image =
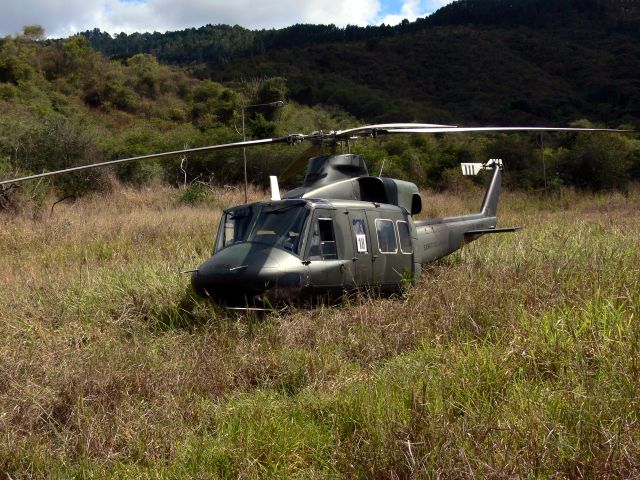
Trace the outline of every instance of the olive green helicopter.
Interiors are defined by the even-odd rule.
[[[223,212],[211,257],[196,269],[190,270],[192,287],[198,294],[233,308],[261,308],[283,303],[337,298],[348,292],[365,290],[380,293],[397,292],[410,281],[415,282],[420,276],[423,265],[450,254],[464,245],[485,235],[515,231],[519,227],[497,228],[497,213],[503,165],[501,159],[491,159],[482,163],[461,163],[462,174],[474,176],[485,170],[490,173],[490,181],[478,212],[465,215],[421,220],[413,218],[422,211],[422,199],[416,184],[408,181],[370,175],[363,157],[350,153],[335,153],[337,144],[347,144],[359,138],[371,138],[395,134],[427,134],[477,132],[552,131],[624,131],[611,129],[548,127],[462,127],[446,125],[409,123],[394,123],[363,126],[344,130],[285,135],[281,137],[207,146],[108,161],[1,181],[0,186],[55,175],[115,164],[208,151],[279,143],[294,144],[310,142],[310,146],[286,168],[280,177],[287,178],[308,164],[302,185],[280,195],[277,177],[270,177],[272,195],[270,199],[231,207]],[[325,147],[331,148],[332,154],[320,154]]]

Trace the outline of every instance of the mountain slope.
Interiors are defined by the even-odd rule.
[[[293,99],[308,104],[334,104],[367,121],[407,120],[510,123],[533,122],[566,123],[583,117],[613,125],[640,120],[640,47],[639,8],[634,5],[593,0],[464,0],[448,5],[429,17],[395,26],[337,28],[332,25],[299,25],[279,30],[250,31],[237,26],[209,26],[177,32],[112,36],[98,31],[85,32],[93,46],[112,56],[126,56],[143,51],[154,54],[164,61],[195,66],[200,75],[219,81],[235,82],[268,76],[285,76]]]
[[[216,80],[230,81],[257,75],[279,75],[287,77],[293,97],[302,102],[338,104],[357,116],[371,120],[417,120],[498,122],[511,123],[542,121],[565,122],[584,117],[607,122],[631,121],[640,118],[640,49],[628,35],[620,34],[612,37],[603,33],[589,36],[570,33],[560,34],[523,28],[506,30],[489,27],[435,27],[421,31],[368,42],[322,45],[280,50],[217,67],[211,74]]]

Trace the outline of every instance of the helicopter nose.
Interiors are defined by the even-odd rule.
[[[251,293],[268,288],[269,278],[276,275],[279,268],[278,263],[267,255],[261,254],[255,254],[249,259],[243,259],[239,261],[230,261],[220,255],[214,256],[201,265],[192,275],[192,285],[197,292],[206,296],[224,297],[231,296],[236,292]]]
[[[283,271],[290,270],[288,262],[295,263],[295,257],[281,250],[261,245],[244,243],[230,246],[217,253],[198,268],[192,275],[192,286],[197,293],[205,297],[211,297],[224,303],[244,303],[249,299],[261,294],[275,286]]]

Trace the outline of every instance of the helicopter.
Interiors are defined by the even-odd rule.
[[[196,293],[231,308],[244,309],[260,309],[278,304],[340,299],[346,292],[366,290],[381,294],[399,292],[408,284],[418,280],[424,265],[450,254],[485,235],[515,232],[519,227],[497,228],[497,214],[503,166],[502,159],[492,159],[478,163],[460,163],[463,175],[476,175],[484,171],[490,172],[490,179],[478,212],[459,216],[418,220],[413,217],[422,211],[422,199],[416,184],[409,181],[370,175],[363,157],[350,153],[336,153],[336,146],[362,138],[372,138],[394,134],[428,134],[474,132],[555,131],[623,132],[627,130],[561,127],[463,127],[448,125],[411,123],[390,123],[364,126],[342,130],[301,134],[200,147],[107,161],[1,181],[0,186],[66,173],[115,164],[215,150],[281,143],[294,144],[309,141],[312,145],[290,164],[281,175],[286,179],[308,164],[303,184],[281,195],[277,176],[270,177],[271,199],[234,206],[223,211],[214,245],[212,256],[197,268],[182,273],[191,273],[191,286]],[[331,147],[332,154],[320,154],[325,146]]]

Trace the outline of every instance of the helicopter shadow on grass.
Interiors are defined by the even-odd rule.
[[[227,324],[241,322],[247,327],[267,320],[271,317],[286,318],[303,311],[308,315],[313,315],[323,311],[327,308],[350,308],[385,299],[404,301],[407,297],[409,290],[405,289],[401,292],[383,292],[375,288],[362,288],[337,295],[330,296],[324,295],[301,301],[290,302],[271,305],[266,303],[263,308],[231,308],[208,298],[199,297],[190,287],[186,287],[180,296],[178,301],[161,309],[153,315],[153,321],[148,321],[148,326],[150,330],[163,332],[173,330],[197,330],[206,326]],[[151,320],[151,316],[147,316],[147,320]]]
[[[197,295],[191,287],[186,287],[180,296],[178,301],[163,308],[155,314],[153,320],[148,323],[149,328],[155,331],[186,330],[190,331],[199,329],[206,326],[226,324],[241,321],[249,325],[263,320],[272,314],[281,315],[291,311],[295,307],[288,305],[259,309],[232,309],[209,298],[203,298]]]
[[[174,330],[192,330],[197,329],[212,321],[216,321],[224,315],[223,307],[212,305],[204,299],[200,298],[196,294],[190,287],[186,287],[179,297],[177,302],[168,304],[157,312],[152,321],[149,322],[149,329],[163,331]]]

